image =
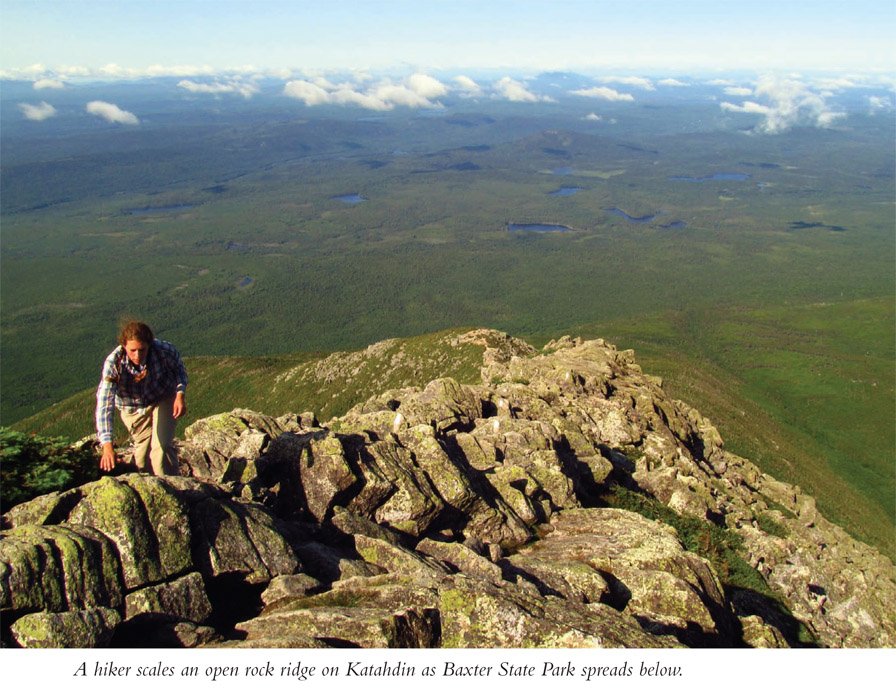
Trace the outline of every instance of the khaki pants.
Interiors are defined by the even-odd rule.
[[[121,411],[121,418],[133,438],[135,445],[135,463],[139,471],[146,472],[149,464],[154,475],[178,474],[178,463],[174,440],[176,425],[173,413],[174,394],[172,396],[146,408],[143,414]]]

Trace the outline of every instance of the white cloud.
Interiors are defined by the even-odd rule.
[[[330,95],[330,102],[341,105],[356,105],[370,110],[381,111],[388,111],[393,109],[397,104],[384,100],[374,93],[370,92],[363,92],[346,87],[341,87],[334,91]]]
[[[593,112],[592,112],[587,115],[584,119],[588,121],[601,121],[602,119],[603,118],[599,115]]]
[[[32,78],[39,78],[47,72],[47,68],[43,64],[39,63],[35,63],[19,70],[18,70],[23,76],[32,75]]]
[[[655,90],[655,88],[650,80],[646,78],[633,76],[628,77],[612,76],[607,77],[603,77],[598,80],[603,83],[618,83],[648,90]]]
[[[227,82],[216,81],[212,83],[205,83],[184,79],[177,83],[178,87],[183,88],[193,93],[217,94],[237,94],[242,96],[247,99],[260,92],[260,89],[256,83],[239,79],[232,79]]]
[[[409,89],[426,99],[431,99],[446,95],[448,91],[444,84],[432,77],[424,74],[417,73],[408,78],[407,85]]]
[[[619,93],[615,90],[608,87],[590,87],[592,88],[575,90],[570,93],[586,97],[597,98],[612,101],[633,101],[634,97],[630,94]]]
[[[858,85],[852,78],[845,76],[840,77],[820,78],[813,83],[813,87],[823,90],[830,91],[836,91],[858,87]]]
[[[149,67],[141,71],[141,76],[156,77],[182,77],[206,75],[212,75],[214,71],[210,66],[202,66],[182,65],[168,66],[157,64]]]
[[[235,92],[247,99],[260,92],[260,88],[255,82],[236,82],[232,84]]]
[[[816,115],[815,120],[816,125],[821,128],[828,128],[833,126],[835,122],[845,117],[846,113],[842,112],[828,111],[820,112]]]
[[[663,79],[657,83],[663,86],[668,86],[679,87],[690,86],[690,84],[686,82],[683,82],[677,79],[671,78]]]
[[[65,84],[61,81],[57,79],[43,78],[45,79],[40,79],[34,82],[33,87],[35,90],[46,89],[61,89],[65,88]]]
[[[416,73],[400,81],[385,79],[373,81],[369,74],[352,74],[353,82],[334,83],[320,75],[286,82],[283,95],[303,101],[308,106],[329,104],[344,105],[355,105],[373,110],[386,111],[400,106],[412,108],[440,108],[444,107],[438,99],[448,94],[450,90],[446,84],[426,74]],[[491,90],[492,97],[519,102],[552,101],[549,97],[539,96],[529,91],[525,83],[505,76],[493,84]],[[454,91],[464,96],[480,96],[486,91],[473,80],[464,75],[453,78]]]
[[[869,105],[872,113],[880,111],[890,111],[894,109],[893,103],[889,97],[873,96],[869,96]]]
[[[825,94],[816,92],[799,79],[791,77],[766,76],[759,79],[752,93],[765,103],[754,101],[747,101],[740,106],[726,101],[719,105],[727,111],[759,114],[764,118],[757,130],[762,133],[773,134],[785,131],[795,126],[811,126],[823,128],[831,127],[838,120],[845,117],[845,113],[832,110],[825,100]]]
[[[284,88],[283,94],[289,97],[301,100],[308,106],[322,105],[330,102],[329,94],[327,90],[317,85],[305,80],[294,80],[287,83]]]
[[[46,77],[49,73],[46,67],[40,63],[35,63],[25,67],[4,69],[0,69],[0,78],[4,79],[17,80],[36,81]]]
[[[349,75],[354,84],[359,85],[375,81],[376,77],[372,74],[366,71],[360,70],[355,70]]]
[[[28,120],[37,121],[41,121],[49,118],[55,115],[57,111],[54,107],[46,102],[42,102],[38,105],[23,103],[19,104],[19,106]]]
[[[432,100],[448,93],[447,87],[438,80],[425,74],[417,73],[398,83],[385,79],[366,86],[360,82],[369,80],[368,74],[354,75],[356,83],[334,84],[322,76],[316,77],[311,81],[306,79],[289,81],[284,87],[283,95],[303,101],[308,107],[327,104],[346,105],[356,105],[370,110],[386,111],[398,106],[414,108],[437,108],[442,107],[438,101]]]
[[[821,95],[814,93],[803,83],[794,79],[781,79],[774,77],[764,77],[759,80],[756,87],[756,94],[771,100],[772,112],[767,118],[762,129],[769,133],[781,132],[797,124],[813,124],[820,127],[827,127],[844,115],[830,110]]]
[[[65,65],[56,70],[60,79],[83,77],[89,77],[92,71],[85,66]]]
[[[102,118],[110,122],[124,124],[139,124],[139,120],[133,113],[123,110],[116,105],[102,101],[92,101],[87,104],[86,108],[87,112]]]
[[[211,94],[228,93],[232,93],[233,89],[232,86],[223,84],[216,82],[211,84],[195,82],[195,81],[185,79],[178,82],[177,86],[193,93],[206,93]]]
[[[465,95],[472,96],[477,96],[482,94],[482,88],[472,79],[464,75],[460,75],[453,78],[454,83],[457,85],[457,89]]]
[[[136,79],[141,78],[168,77],[213,76],[216,72],[211,66],[183,65],[176,65],[170,66],[158,64],[139,69],[128,67],[124,67],[116,63],[109,63],[96,70],[92,70],[90,74],[105,79]],[[237,68],[226,71],[230,73],[240,73],[244,68]]]
[[[136,71],[122,67],[115,63],[108,63],[108,64],[98,69],[98,73],[103,76],[108,77],[123,77],[136,76]]]
[[[279,79],[286,80],[290,79],[293,75],[292,69],[284,68],[275,68],[268,71],[269,76]]]
[[[509,77],[504,77],[494,84],[493,86],[497,94],[511,101],[520,102],[534,102],[538,100],[537,96],[527,90],[524,84]]]
[[[403,84],[396,84],[386,81],[377,85],[373,91],[364,94],[365,97],[389,106],[404,106],[412,108],[428,108],[434,105],[430,100]]]
[[[551,101],[550,97],[538,96],[529,91],[524,83],[513,79],[509,77],[504,77],[493,84],[494,95],[515,102],[526,102]]]
[[[747,101],[740,105],[728,102],[721,102],[720,107],[724,110],[733,112],[750,113],[767,115],[773,112],[771,108],[752,101]]]
[[[341,89],[353,89],[355,88],[353,84],[346,82],[340,85],[335,84],[331,82],[323,76],[317,76],[313,78],[312,83],[326,91],[331,91]]]
[[[744,87],[730,86],[724,89],[724,93],[728,95],[737,96],[748,96],[753,95],[753,88]]]

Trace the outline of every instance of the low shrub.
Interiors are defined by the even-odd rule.
[[[97,456],[91,446],[78,446],[61,437],[44,437],[15,431],[8,428],[0,427],[0,498],[4,512],[17,504],[43,494],[70,488],[99,478],[100,472]]]
[[[773,598],[778,598],[758,571],[747,563],[741,554],[743,550],[743,540],[738,534],[705,520],[679,514],[655,498],[617,485],[613,487],[604,498],[608,505],[638,513],[647,518],[670,525],[675,528],[684,548],[708,560],[718,574],[724,586],[748,589]]]

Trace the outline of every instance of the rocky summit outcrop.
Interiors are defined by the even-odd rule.
[[[180,446],[181,477],[122,474],[16,506],[5,515],[0,548],[0,599],[4,645],[30,647],[86,646],[407,647],[572,647],[783,646],[875,647],[896,645],[896,570],[889,560],[824,519],[810,497],[725,450],[717,430],[697,411],[665,394],[660,380],[643,373],[631,354],[603,342],[560,339],[539,352],[523,342],[492,331],[475,331],[457,338],[457,343],[483,345],[482,384],[465,386],[450,378],[434,379],[422,387],[385,391],[322,425],[308,412],[276,418],[238,409],[193,423]]]

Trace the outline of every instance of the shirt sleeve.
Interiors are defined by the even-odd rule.
[[[181,393],[185,394],[188,383],[188,377],[185,365],[177,349],[172,344],[157,339],[154,344],[163,356],[167,365],[173,373],[176,385],[176,393]]]
[[[185,365],[178,352],[175,349],[174,353],[176,357],[177,379],[177,392],[185,394],[188,383],[188,377]]]
[[[95,414],[95,420],[98,440],[100,444],[113,441],[113,420],[117,378],[114,362],[114,352],[105,360],[101,380],[96,395],[97,400]]]

